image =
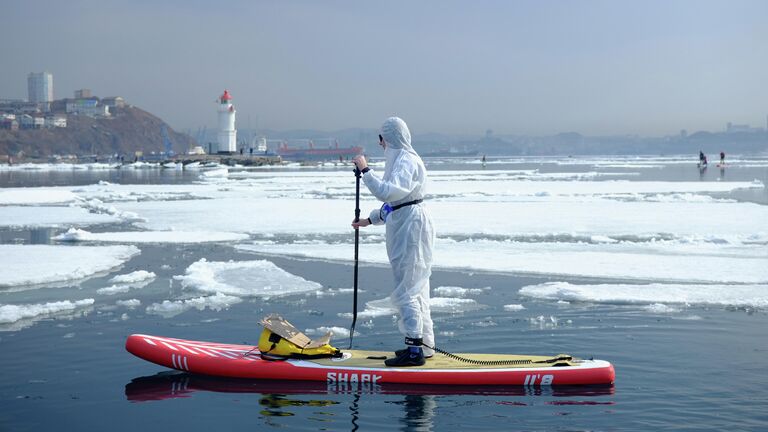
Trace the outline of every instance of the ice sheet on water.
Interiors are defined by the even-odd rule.
[[[109,287],[97,289],[97,293],[103,295],[113,295],[127,292],[133,289],[141,289],[148,285],[155,279],[156,275],[154,272],[149,272],[142,270],[141,270],[123,275],[116,276],[108,281],[114,284]]]
[[[552,315],[548,316],[540,315],[536,317],[529,318],[529,322],[532,327],[536,327],[540,329],[547,329],[556,328],[560,324],[560,320],[556,317]]]
[[[138,231],[108,232],[92,233],[85,230],[75,228],[71,228],[66,232],[52,238],[57,241],[76,242],[80,242],[84,241],[93,242],[132,243],[195,243],[218,242],[231,242],[244,240],[250,237],[246,234],[225,232],[207,231]]]
[[[64,313],[70,313],[90,306],[94,304],[94,299],[82,299],[84,300],[69,301],[69,300],[36,304],[8,305],[4,305],[0,304],[0,331],[8,331],[17,330],[32,324],[37,319]],[[22,322],[18,325],[12,325],[20,322]]]
[[[140,253],[139,249],[134,246],[84,246],[80,247],[37,245],[0,245],[0,256],[3,256],[3,267],[14,271],[0,272],[0,287],[14,287],[47,284],[84,279],[97,274],[111,270],[121,265]]]
[[[316,291],[322,288],[321,284],[300,277],[289,273],[267,260],[216,262],[212,262],[202,259],[188,266],[185,275],[174,276],[175,280],[180,280],[184,287],[201,291],[247,297],[251,296],[268,297],[288,295]]]
[[[161,316],[165,318],[171,318],[191,309],[196,309],[201,311],[207,309],[218,311],[229,308],[229,307],[242,301],[239,297],[227,295],[217,292],[216,294],[208,296],[202,296],[188,299],[178,300],[166,300],[161,303],[153,303],[145,309],[147,313]]]
[[[479,309],[484,307],[472,299],[448,297],[430,297],[430,307],[432,313],[460,313]],[[358,311],[358,318],[372,318],[384,316],[392,316],[397,314],[397,309],[391,302],[390,297],[367,302],[363,311]],[[350,313],[340,313],[339,316],[347,318],[353,315]]]
[[[509,305],[504,305],[503,308],[506,311],[515,312],[527,309],[521,304],[507,304]]]
[[[681,309],[677,307],[672,306],[660,303],[654,303],[644,307],[644,309],[650,312],[655,313],[661,313],[665,314],[670,313],[676,313],[681,311]]]
[[[73,202],[78,198],[75,194],[68,190],[61,188],[5,188],[0,190],[0,206],[15,205],[31,205],[60,204]]]
[[[55,227],[73,225],[77,225],[82,226],[120,222],[120,219],[112,215],[91,213],[82,208],[76,207],[38,206],[6,206],[0,208],[0,227],[24,227],[28,228],[47,227]]]
[[[97,289],[97,293],[101,295],[114,295],[128,292],[132,290],[135,290],[143,288],[149,285],[152,281],[152,279],[145,280],[129,283],[114,284],[108,287]]]
[[[447,297],[430,297],[430,308],[433,313],[451,313],[456,314],[478,309],[483,308],[483,306],[479,304],[473,299]]]
[[[127,284],[139,282],[154,279],[157,275],[153,272],[149,272],[144,270],[140,270],[129,273],[115,276],[108,281],[110,282],[120,284]]]
[[[454,286],[440,286],[433,289],[433,293],[441,296],[448,297],[456,297],[460,298],[465,297],[469,295],[478,295],[491,288],[490,287],[480,288],[466,288]]]
[[[146,220],[134,212],[126,211],[119,211],[116,207],[108,205],[97,199],[91,199],[89,200],[80,200],[77,205],[82,207],[93,213],[110,215],[115,217],[122,221],[131,222],[140,222]]]
[[[127,300],[119,300],[115,302],[116,306],[120,306],[125,307],[132,309],[137,307],[141,305],[141,301],[138,299],[129,299]]]
[[[617,279],[629,279],[655,281],[751,283],[768,283],[768,268],[765,264],[768,252],[763,243],[727,245],[702,239],[690,239],[686,241],[633,243],[629,242],[599,243],[531,243],[485,240],[456,241],[438,238],[435,247],[435,268],[478,270],[524,274],[563,275]],[[291,244],[263,244],[238,246],[238,250],[249,250],[263,253],[349,262],[349,252],[354,245],[348,244],[304,244],[299,248]],[[389,265],[384,244],[376,245],[365,245],[358,258],[364,262]]]
[[[322,336],[330,332],[332,333],[332,340],[336,340],[340,339],[349,338],[350,333],[350,329],[336,326],[329,327],[321,326],[322,327],[305,329],[304,333],[309,336]],[[356,330],[355,332],[356,336],[358,333]]]
[[[644,305],[669,304],[685,304],[764,308],[768,307],[768,284],[742,285],[716,284],[661,284],[657,283],[640,285],[622,284],[586,284],[582,285],[565,282],[551,282],[542,284],[526,286],[520,289],[520,294],[530,297],[551,300],[562,300],[612,304],[640,304]]]

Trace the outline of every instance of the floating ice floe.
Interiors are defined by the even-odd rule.
[[[127,284],[140,282],[153,279],[157,276],[154,272],[150,272],[143,270],[139,270],[127,274],[119,275],[115,276],[108,281],[110,282],[120,284]]]
[[[226,177],[229,173],[229,168],[224,167],[217,168],[201,172],[200,176],[205,179],[208,179],[222,177]]]
[[[676,313],[681,311],[681,309],[677,307],[672,306],[660,303],[654,303],[644,307],[645,310],[654,313]]]
[[[322,336],[330,332],[332,333],[332,339],[339,339],[348,338],[350,334],[350,330],[346,328],[338,327],[337,326],[329,327],[322,326],[317,328],[311,329],[305,329],[305,334],[310,335],[308,336],[318,335]],[[357,330],[355,333],[358,334]]]
[[[765,236],[761,234],[754,239],[756,244],[750,245],[750,235],[733,241],[745,243],[729,245],[727,241],[711,241],[705,238],[673,241],[636,243],[627,241],[586,243],[548,243],[484,240],[456,241],[438,238],[435,244],[435,268],[490,271],[523,274],[564,275],[586,277],[656,281],[743,283],[768,283],[768,268],[765,264],[768,254],[764,244]],[[353,244],[332,244],[319,242],[315,244],[267,244],[239,245],[236,249],[270,254],[349,262],[349,253]],[[366,245],[360,249],[359,259],[364,262],[388,265],[385,245]]]
[[[120,306],[125,307],[132,309],[137,307],[141,305],[141,301],[137,299],[130,299],[128,300],[119,300],[115,302],[116,306]]]
[[[510,304],[502,306],[505,311],[515,312],[527,309],[521,304]]]
[[[462,313],[468,311],[480,309],[484,307],[472,299],[445,297],[430,297],[430,307],[432,313]],[[391,302],[390,298],[387,297],[382,299],[366,302],[365,307],[363,311],[358,312],[358,318],[371,318],[385,316],[392,316],[397,314],[397,310]],[[351,313],[339,313],[338,315],[345,318],[353,316]]]
[[[127,292],[134,289],[141,289],[148,285],[155,279],[156,275],[154,272],[148,272],[143,270],[139,270],[128,274],[115,276],[109,282],[115,284],[113,286],[98,289],[96,293],[103,295],[113,295]]]
[[[242,302],[241,298],[220,293],[209,296],[203,296],[189,299],[170,301],[172,300],[166,300],[161,303],[154,303],[146,308],[146,313],[162,316],[166,318],[171,318],[193,308],[201,311],[205,309],[210,309],[216,311],[228,308],[233,305]]]
[[[97,242],[130,243],[195,243],[218,242],[231,242],[244,240],[250,237],[245,234],[222,232],[200,231],[191,232],[187,231],[136,231],[92,233],[85,230],[75,228],[71,228],[66,232],[54,237],[56,241],[78,242],[82,241]]]
[[[434,294],[446,297],[465,297],[469,295],[477,295],[482,293],[486,290],[490,289],[489,287],[483,288],[467,288],[452,286],[441,286],[433,289]]]
[[[639,304],[643,305],[676,304],[710,305],[762,308],[768,307],[768,285],[762,284],[751,285],[699,284],[645,284],[641,285],[619,284],[589,284],[581,285],[564,282],[552,282],[543,284],[526,286],[520,289],[520,294],[529,297],[551,300],[561,300],[613,304]]]
[[[285,271],[268,260],[244,261],[212,262],[202,259],[188,266],[185,275],[174,276],[175,280],[180,280],[184,288],[189,288],[201,291],[247,297],[252,296],[267,297],[289,295],[315,291],[321,289],[322,285],[316,282],[310,281]]]
[[[134,246],[82,246],[78,247],[66,246],[32,245],[0,245],[0,254],[3,258],[2,264],[6,271],[0,273],[0,287],[13,287],[57,283],[67,281],[75,281],[90,277],[113,269],[121,265],[140,253],[139,249]]]
[[[21,227],[25,228],[54,227],[77,225],[81,226],[102,224],[120,222],[120,218],[107,214],[99,214],[91,213],[82,208],[76,207],[38,206],[0,206],[0,227]]]
[[[91,212],[99,214],[105,214],[113,216],[122,221],[131,222],[141,222],[146,220],[134,212],[124,211],[119,211],[116,207],[107,205],[100,200],[96,199],[84,200],[81,199],[77,205],[87,209]]]
[[[539,329],[555,328],[559,325],[559,321],[557,317],[551,315],[547,317],[541,315],[537,317],[529,318],[529,322],[531,326],[541,328]]]
[[[5,188],[0,190],[0,206],[15,205],[45,205],[70,203],[76,201],[77,195],[68,190],[61,188]]]
[[[0,331],[17,330],[32,324],[35,320],[46,317],[70,313],[76,311],[81,310],[94,304],[94,299],[83,299],[85,300],[71,301],[68,300],[38,304],[6,305],[0,305]],[[11,325],[16,323],[20,325]]]

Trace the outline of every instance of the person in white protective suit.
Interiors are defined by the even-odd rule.
[[[411,145],[411,135],[405,122],[397,117],[391,117],[383,123],[379,137],[380,144],[384,149],[386,162],[383,177],[378,177],[368,165],[364,155],[357,156],[352,160],[363,174],[362,178],[369,191],[378,199],[384,202],[381,208],[371,211],[370,216],[352,224],[355,229],[368,226],[386,224],[386,248],[394,276],[395,288],[390,298],[398,310],[400,331],[405,335],[406,348],[395,352],[396,356],[385,361],[386,366],[419,366],[425,364],[425,358],[433,357],[434,338],[433,325],[430,312],[430,282],[433,246],[435,235],[432,221],[423,202],[427,175],[424,163]]]

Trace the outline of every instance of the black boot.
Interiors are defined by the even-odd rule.
[[[407,353],[408,349],[409,348],[406,348],[398,350],[395,351],[395,355],[399,357]],[[428,355],[430,356],[425,355],[424,357],[425,359],[429,359],[433,357],[433,355]]]
[[[398,354],[397,357],[385,360],[385,365],[392,367],[400,367],[421,366],[425,364],[425,358],[421,346],[413,350],[410,347],[402,350],[397,350],[402,354]]]
[[[406,337],[405,340],[406,348],[395,352],[396,356],[397,357],[385,360],[385,366],[403,367],[414,366],[421,366],[425,364],[425,359],[422,348],[423,340],[420,338],[414,338]]]

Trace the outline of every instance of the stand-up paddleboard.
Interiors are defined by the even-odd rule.
[[[263,359],[257,347],[251,346],[195,341],[138,334],[127,337],[126,349],[136,356],[159,365],[190,373],[224,377],[300,381],[320,381],[330,383],[369,383],[373,384],[398,383],[446,385],[581,385],[612,384],[615,379],[614,367],[609,362],[601,360],[583,360],[564,355],[550,357],[544,356],[489,354],[456,354],[475,362],[469,363],[438,353],[423,366],[398,368],[385,366],[383,360],[394,353],[373,351],[347,350],[339,358],[271,360]]]

